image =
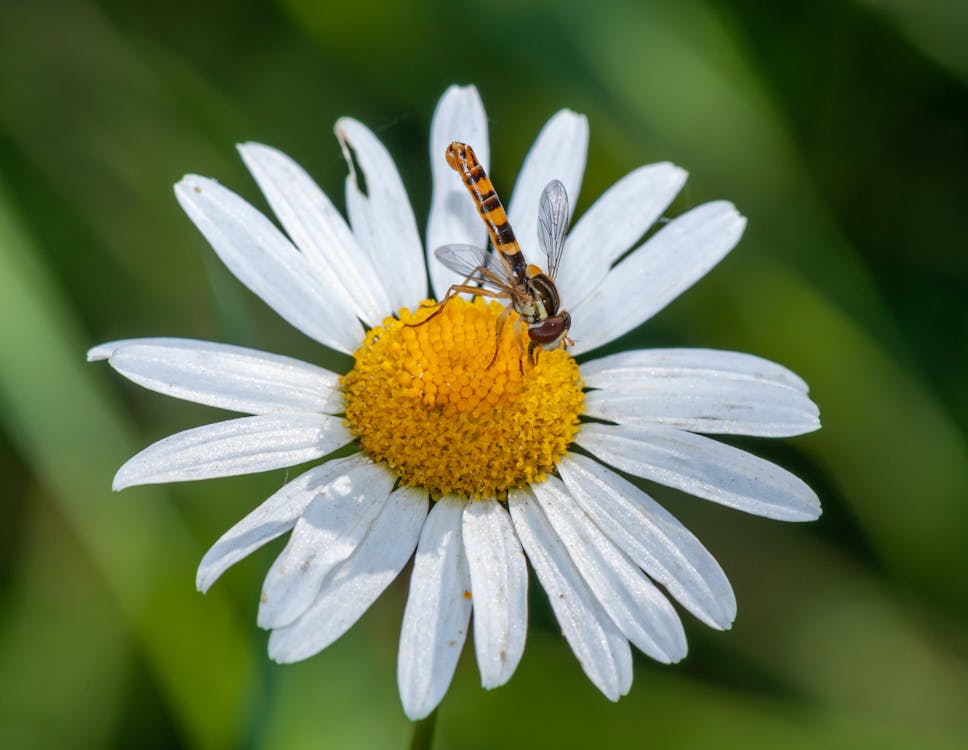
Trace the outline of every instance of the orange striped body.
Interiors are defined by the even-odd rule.
[[[505,266],[509,279],[516,284],[522,283],[527,276],[527,267],[502,203],[492,183],[471,147],[462,143],[454,142],[447,148],[446,157],[448,165],[460,174],[467,189],[474,200],[478,211],[484,222],[494,247]]]

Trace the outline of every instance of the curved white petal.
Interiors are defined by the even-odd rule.
[[[395,475],[383,465],[367,461],[361,461],[347,466],[319,489],[315,497],[297,521],[287,545],[273,563],[264,580],[257,621],[262,628],[276,628],[288,625],[305,612],[318,596],[324,578],[355,551],[386,504],[395,480]]]
[[[406,191],[396,167],[388,152],[372,132],[361,123],[351,118],[341,118],[336,122],[335,131],[350,170],[346,185],[348,211],[353,232],[364,249],[368,252],[386,290],[392,310],[415,306],[426,294],[425,261],[416,222]],[[364,192],[354,166],[354,158],[362,173],[365,188]]]
[[[537,242],[537,220],[541,194],[548,183],[555,179],[560,180],[565,187],[571,208],[577,204],[586,163],[588,139],[588,124],[585,116],[568,110],[561,110],[549,119],[540,132],[525,159],[516,180],[508,209],[509,220],[516,234],[517,239],[529,262],[543,265],[544,261]]]
[[[284,411],[338,413],[343,410],[343,400],[339,386],[339,376],[324,369],[295,359],[230,345],[188,339],[168,338],[144,338],[108,342],[88,351],[88,361],[106,360],[116,371],[141,386],[174,397],[237,412],[259,414]]]
[[[324,649],[344,634],[376,600],[396,577],[414,552],[427,511],[428,500],[426,491],[403,486],[391,494],[385,506],[354,553],[324,581],[318,596],[306,612],[290,625],[272,630],[268,648],[270,657],[277,662],[288,663],[304,659]]]
[[[650,318],[701,278],[735,246],[743,232],[746,221],[728,201],[718,201],[701,205],[676,218],[611,270],[604,280],[581,303],[570,310],[574,322],[571,334],[576,343],[575,354],[592,350],[631,330]]]
[[[408,598],[404,613],[398,657],[398,686],[405,712],[413,721],[425,717],[440,703],[451,681],[466,637],[471,610],[470,579],[461,539],[463,502],[453,497],[444,497],[436,502],[426,519],[417,548]]]
[[[294,243],[317,267],[317,273],[329,281],[341,295],[341,301],[370,326],[378,325],[393,310],[370,257],[359,245],[346,222],[334,205],[302,167],[281,151],[258,143],[245,143],[238,146],[240,154],[259,186],[276,216]]]
[[[741,450],[705,437],[673,428],[658,426],[647,427],[588,423],[583,425],[575,441],[604,462],[624,471],[730,507],[777,520],[796,521],[814,520],[822,514],[818,497],[802,480],[774,464]]]
[[[668,600],[633,562],[605,536],[577,504],[560,479],[550,475],[546,481],[532,485],[531,489],[555,532],[562,541],[592,592],[626,638],[639,649],[658,661],[669,663],[681,660],[687,653],[686,638],[680,619]]]
[[[711,380],[745,380],[787,386],[807,394],[808,385],[792,371],[776,363],[751,354],[722,350],[695,348],[657,348],[616,353],[581,364],[581,371],[584,382],[591,388],[601,389],[630,386],[650,378],[705,377]]]
[[[204,593],[231,566],[265,544],[292,529],[299,517],[325,484],[354,464],[369,460],[358,455],[342,459],[335,459],[308,470],[295,479],[286,484],[226,532],[207,552],[200,563],[196,578],[197,589]]]
[[[719,629],[727,629],[735,618],[736,602],[730,584],[717,562],[689,530],[646,494],[614,472],[592,460],[578,454],[567,454],[558,464],[558,471],[575,500],[607,536],[650,576],[663,585],[676,600],[705,623]]]
[[[510,490],[508,502],[515,529],[541,585],[544,589],[564,635],[587,677],[609,700],[616,701],[629,690],[632,679],[631,653],[628,642],[603,609],[582,577],[564,544],[531,494],[526,490]]]
[[[582,216],[568,236],[556,281],[563,304],[567,309],[574,309],[606,276],[612,265],[639,240],[664,212],[683,186],[687,177],[685,170],[667,162],[639,167],[611,186]]]
[[[131,486],[213,478],[260,472],[296,465],[325,455],[353,440],[341,418],[326,415],[299,413],[286,413],[245,417],[216,423],[178,433],[155,443],[128,460],[119,470],[114,478],[113,489],[120,490]]]
[[[527,569],[524,555],[507,512],[495,499],[469,502],[463,512],[462,534],[470,575],[474,620],[474,644],[483,687],[489,689],[502,685],[512,676],[524,651],[527,629]]]
[[[289,323],[318,342],[345,353],[353,352],[362,340],[363,329],[356,317],[342,302],[342,296],[331,280],[320,276],[306,256],[299,252],[267,218],[237,195],[210,179],[188,174],[175,187],[175,194],[180,204],[228,268],[238,279]]]
[[[460,176],[446,164],[445,151],[450,142],[457,141],[471,145],[485,170],[489,162],[489,146],[486,114],[477,89],[473,86],[450,86],[441,98],[432,118],[430,140],[430,158],[433,186],[427,231],[426,252],[433,293],[437,299],[442,299],[451,285],[461,282],[463,278],[440,263],[433,254],[435,249],[446,244],[466,244],[485,248],[487,241],[486,228]]]
[[[664,425],[697,432],[737,434],[774,437],[798,435],[820,428],[818,408],[800,388],[788,384],[775,373],[770,377],[752,373],[693,368],[628,366],[608,369],[587,368],[592,374],[585,384],[594,389],[586,393],[585,414],[623,424],[648,425]],[[626,357],[623,362],[634,361],[635,357]],[[763,361],[767,365],[777,370],[783,369]]]

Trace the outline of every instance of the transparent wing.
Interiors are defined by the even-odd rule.
[[[494,287],[501,287],[505,281],[505,272],[499,259],[485,248],[481,248],[467,244],[449,244],[437,248],[434,253],[438,260],[449,269],[471,281],[476,281]]]
[[[565,243],[565,235],[570,219],[567,191],[562,183],[558,180],[553,180],[545,187],[540,200],[537,229],[539,245],[547,257],[547,273],[553,280],[556,276]]]
[[[472,276],[478,273],[481,267],[487,267],[489,254],[486,249],[467,244],[450,244],[436,248],[434,253],[437,259],[452,271],[464,277]]]

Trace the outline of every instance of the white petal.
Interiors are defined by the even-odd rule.
[[[544,264],[537,240],[537,220],[541,194],[548,183],[555,179],[561,180],[565,188],[572,208],[577,204],[586,163],[588,139],[588,124],[585,116],[568,110],[560,110],[545,124],[526,157],[516,180],[508,211],[509,219],[527,259],[533,263]]]
[[[119,470],[114,478],[113,489],[120,490],[130,486],[241,475],[292,466],[323,456],[351,441],[352,437],[340,418],[326,415],[299,413],[288,413],[245,417],[212,424],[178,433],[155,443],[128,460]]]
[[[393,311],[401,307],[414,307],[426,294],[425,261],[415,218],[403,183],[390,155],[371,131],[359,122],[350,118],[342,118],[336,122],[335,131],[350,170],[346,185],[349,214],[353,231],[360,243],[368,252],[386,290]],[[361,188],[359,176],[355,173],[354,158],[362,172],[366,193]]]
[[[807,384],[798,376],[787,368],[768,360],[750,354],[723,350],[705,349],[674,348],[670,349],[651,349],[622,352],[593,360],[581,366],[582,377],[589,388],[603,389],[617,386],[621,387],[650,378],[694,377],[705,376],[711,379],[748,380],[758,382],[768,381],[774,384],[788,386],[804,393],[808,392]]]
[[[210,179],[189,174],[175,186],[176,198],[231,272],[245,285],[292,325],[310,337],[329,347],[348,353],[354,351],[362,340],[363,328],[353,314],[341,301],[342,297],[331,281],[321,277],[307,258],[295,248],[267,218],[237,195]]]
[[[231,566],[265,544],[290,530],[298,518],[324,485],[351,466],[359,462],[369,460],[359,455],[341,459],[335,459],[308,470],[295,479],[286,484],[230,529],[207,551],[198,568],[196,579],[197,588],[204,593]]]
[[[620,423],[646,426],[660,424],[697,432],[738,434],[776,437],[802,434],[819,428],[818,409],[787,370],[761,359],[762,372],[753,371],[753,363],[740,361],[751,370],[715,370],[716,360],[725,358],[711,356],[705,368],[699,360],[686,367],[681,364],[649,366],[649,352],[632,352],[626,356],[604,358],[612,361],[612,366],[594,363],[582,368],[582,373],[591,372],[585,383],[593,389],[586,396],[585,411],[587,415]]]
[[[668,427],[646,427],[589,423],[582,426],[575,441],[601,460],[622,470],[724,505],[777,520],[798,521],[815,520],[821,513],[819,500],[814,492],[800,479],[776,465],[741,450],[698,435]]]
[[[473,86],[450,86],[440,99],[431,122],[430,155],[433,186],[426,241],[427,261],[434,294],[437,299],[442,299],[450,286],[464,280],[437,260],[433,253],[436,248],[449,244],[467,244],[485,248],[487,241],[486,229],[459,175],[446,164],[445,149],[453,140],[471,145],[486,170],[489,162],[489,146],[486,114],[477,89]]]
[[[273,563],[264,581],[258,615],[258,624],[265,628],[276,628],[288,625],[305,612],[317,597],[324,578],[339,564],[350,557],[386,504],[396,476],[383,465],[366,460],[348,466],[319,489],[316,496],[298,519],[286,546]]]
[[[462,502],[452,497],[446,497],[437,501],[427,516],[417,548],[408,598],[404,613],[398,657],[398,685],[405,712],[413,721],[427,716],[441,701],[451,681],[466,637],[471,609],[470,580],[461,539]]]
[[[575,354],[592,350],[631,330],[650,318],[701,278],[735,246],[743,232],[746,221],[729,202],[719,201],[701,205],[676,218],[611,270],[602,283],[576,307],[570,310],[574,323],[571,334],[576,341]]]
[[[614,184],[585,212],[569,234],[556,281],[564,306],[573,310],[605,278],[612,265],[640,239],[668,207],[686,181],[687,173],[682,169],[669,163],[658,163],[636,169]]]
[[[427,511],[428,501],[426,491],[403,486],[391,494],[384,509],[375,520],[355,552],[324,581],[320,593],[309,609],[291,625],[273,630],[269,640],[269,654],[274,661],[286,663],[304,659],[322,650],[339,638],[355,623],[397,576],[414,551]]]
[[[256,143],[245,143],[238,147],[244,161],[256,180],[275,214],[293,241],[316,266],[319,274],[332,282],[334,288],[341,296],[341,301],[370,326],[377,325],[393,311],[369,255],[361,248],[346,222],[329,199],[302,167],[281,151]]]
[[[253,414],[287,411],[338,413],[344,408],[337,375],[319,367],[290,358],[229,345],[188,339],[166,338],[145,338],[108,342],[88,351],[88,361],[108,359],[110,365],[122,375],[144,387],[167,395],[232,411]]]
[[[607,698],[614,701],[628,692],[632,681],[631,653],[628,642],[605,612],[582,577],[565,547],[532,495],[527,490],[510,490],[508,502],[512,519],[519,538],[541,584],[544,589],[564,635],[586,675]]]
[[[561,481],[552,475],[543,482],[532,485],[531,489],[554,530],[562,541],[592,592],[624,636],[643,652],[663,663],[679,662],[686,654],[687,648],[684,630],[678,616],[669,601],[631,560],[609,540],[576,503]]]
[[[527,569],[524,555],[507,512],[501,504],[494,500],[468,502],[463,514],[462,533],[470,574],[474,619],[474,643],[483,687],[489,689],[502,685],[511,677],[524,651],[527,627]]]
[[[575,500],[602,531],[640,567],[668,590],[671,595],[698,618],[712,627],[726,629],[731,625],[736,613],[735,597],[725,575],[713,557],[683,525],[642,491],[612,471],[592,460],[576,454],[568,454],[558,463],[558,471]]]

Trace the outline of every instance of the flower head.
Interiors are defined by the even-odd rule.
[[[522,335],[498,300],[452,298],[442,307],[426,301],[426,269],[438,300],[463,279],[431,252],[442,245],[486,246],[486,228],[444,156],[451,141],[474,143],[482,165],[488,163],[487,119],[475,88],[451,87],[439,102],[430,133],[433,194],[424,244],[394,161],[371,132],[355,120],[340,119],[335,130],[351,170],[346,185],[348,224],[307,174],[282,152],[249,143],[239,149],[286,234],[253,207],[211,179],[188,175],[175,187],[177,199],[229,269],[288,322],[326,347],[355,355],[354,367],[342,375],[287,357],[190,339],[134,339],[103,344],[89,351],[89,360],[106,359],[121,374],[154,391],[250,415],[189,430],[157,442],[123,464],[114,487],[235,475],[301,465],[352,443],[358,452],[317,464],[286,484],[220,538],[198,566],[197,587],[205,592],[228,567],[276,537],[293,532],[265,579],[257,621],[270,631],[269,654],[281,663],[307,658],[342,636],[414,557],[400,642],[398,680],[405,711],[413,719],[429,714],[447,691],[474,612],[474,646],[484,687],[506,683],[523,655],[527,626],[528,559],[571,646],[589,679],[612,701],[629,691],[632,678],[630,643],[661,662],[676,662],[687,653],[683,629],[670,597],[711,627],[728,628],[735,615],[735,596],[720,566],[687,528],[615,469],[725,505],[780,520],[811,520],[821,513],[817,497],[803,482],[779,467],[699,433],[791,437],[820,427],[804,381],[783,367],[751,355],[702,349],[658,349],[623,352],[578,364],[572,355],[592,351],[644,322],[706,273],[736,245],[746,222],[727,201],[696,206],[638,244],[685,183],[685,171],[665,163],[638,168],[620,180],[585,212],[567,237],[555,283],[570,313],[574,350],[543,352],[536,362],[522,360]],[[585,117],[563,110],[546,123],[521,168],[507,212],[528,261],[541,262],[537,239],[542,192],[556,179],[573,206],[582,183],[588,135]]]

